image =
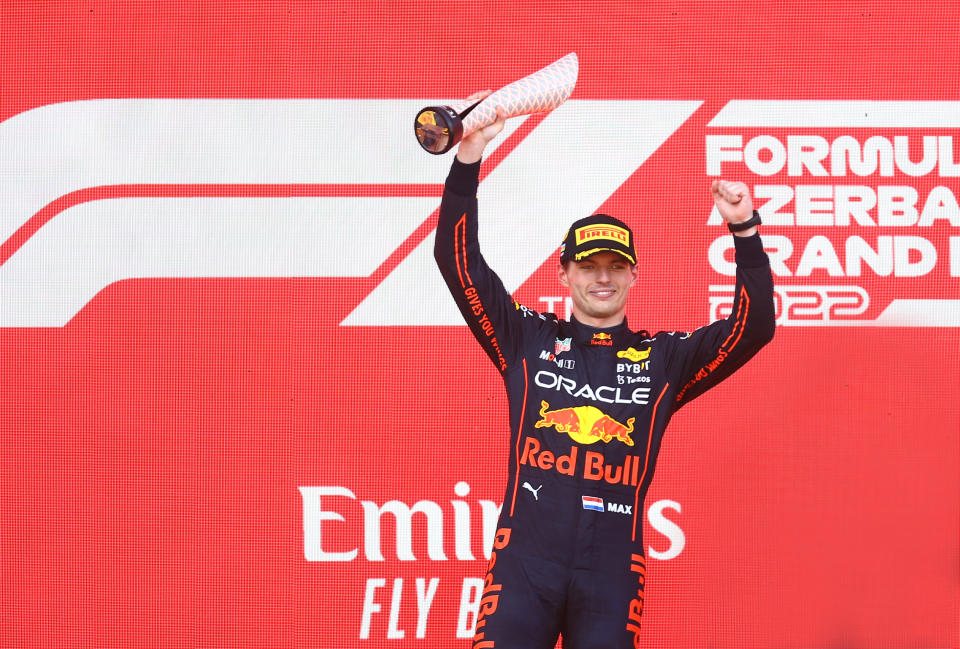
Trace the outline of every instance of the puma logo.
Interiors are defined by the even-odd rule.
[[[542,489],[542,485],[534,489],[529,482],[524,482],[522,487],[530,491],[534,496],[535,500],[538,500],[538,490]]]

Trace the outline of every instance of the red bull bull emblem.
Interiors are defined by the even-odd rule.
[[[600,441],[607,443],[616,438],[630,447],[635,444],[630,435],[633,431],[634,417],[629,418],[625,425],[614,419],[594,406],[582,406],[563,408],[550,411],[548,402],[541,400],[540,420],[535,423],[536,428],[553,426],[558,433],[566,433],[575,441],[582,444],[590,444]]]
[[[607,333],[602,332],[599,332],[594,334],[590,342],[591,345],[608,346],[613,346],[612,335]]]

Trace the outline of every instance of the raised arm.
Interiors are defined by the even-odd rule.
[[[676,407],[680,407],[723,380],[744,364],[772,339],[775,331],[775,311],[773,299],[773,284],[768,258],[765,252],[756,225],[734,233],[736,272],[736,282],[733,308],[729,317],[683,335],[673,335],[672,358],[673,380],[679,389],[676,399]],[[712,183],[711,190],[717,209],[727,223],[735,225],[749,220],[753,215],[753,205],[749,190],[744,183],[716,180]]]
[[[505,118],[499,111],[497,121],[462,140],[444,187],[434,247],[434,256],[444,280],[460,311],[475,337],[501,372],[507,372],[519,355],[521,330],[536,314],[521,307],[515,303],[497,275],[489,268],[480,250],[478,239],[477,201],[476,194],[479,180],[480,160],[487,144],[503,129]],[[488,92],[475,94],[473,98],[480,99]]]

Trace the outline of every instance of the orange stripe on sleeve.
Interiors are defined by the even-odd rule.
[[[462,250],[460,245],[461,233],[465,228],[466,213],[464,213],[460,220],[456,224],[454,230],[455,260],[459,279],[460,279],[461,287],[466,287],[463,274],[461,270],[461,265],[465,266],[465,250]],[[461,253],[464,257],[463,261],[461,261]]]
[[[460,275],[461,286],[465,287],[469,285],[472,286],[472,279],[469,274],[466,251],[466,219],[467,215],[465,212],[455,226],[455,243],[457,251],[457,263],[458,275]],[[464,283],[464,276],[466,276],[466,283]],[[461,272],[461,264],[462,266],[462,275]]]
[[[744,312],[745,304],[749,301],[747,298],[746,302],[742,299],[738,306],[738,313],[735,319],[735,325],[728,336],[720,346],[721,349],[724,348],[737,331],[738,325],[745,321]],[[741,287],[741,296],[745,296],[744,287]]]
[[[739,330],[736,338],[731,345],[728,351],[732,351],[736,347],[739,342],[746,327],[746,321],[749,315],[750,305],[750,300],[745,288],[746,287],[741,287],[741,304],[743,307],[743,313],[742,317],[738,319]]]

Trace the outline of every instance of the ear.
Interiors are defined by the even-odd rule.
[[[564,264],[560,264],[557,271],[558,279],[562,285],[569,288],[569,282],[565,268]]]
[[[631,288],[634,285],[638,278],[638,269],[636,265],[632,265],[631,267],[631,271],[632,279],[630,284]]]

